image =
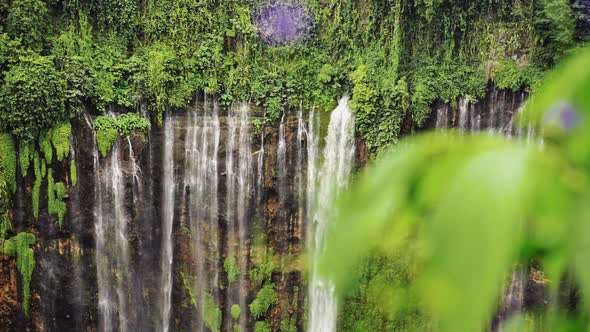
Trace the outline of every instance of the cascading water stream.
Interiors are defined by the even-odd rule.
[[[313,260],[312,273],[310,289],[310,313],[309,332],[327,332],[336,331],[337,309],[337,304],[334,285],[332,281],[319,275],[319,269],[318,262],[325,245],[325,237],[333,201],[338,193],[347,185],[352,168],[352,162],[354,155],[354,119],[348,107],[348,97],[344,97],[339,101],[338,106],[331,114],[326,143],[324,150],[324,160],[320,172],[321,183],[319,188],[315,210],[313,216],[310,243]]]
[[[97,273],[99,293],[100,331],[110,331],[115,330],[128,331],[129,308],[128,293],[130,268],[129,263],[129,244],[127,238],[127,227],[128,217],[124,209],[125,190],[124,185],[124,178],[121,154],[121,142],[116,141],[109,156],[102,165],[98,159],[98,152],[95,152],[95,163],[100,165],[97,174],[98,194],[95,214],[96,250]],[[117,316],[117,324],[113,321]],[[130,167],[135,168],[136,164]]]
[[[217,103],[210,104],[206,94],[202,110],[189,110],[187,118],[187,131],[185,145],[185,167],[184,180],[188,219],[193,239],[192,253],[195,266],[194,277],[194,286],[195,296],[198,300],[198,310],[197,325],[199,330],[204,330],[206,324],[205,311],[210,303],[219,303],[218,280],[218,264],[220,256],[220,250],[218,244],[219,235],[218,216],[218,164],[217,160],[220,140],[220,126]]]
[[[436,109],[437,114],[435,128],[438,129],[443,129],[448,127],[448,115],[449,109],[448,105],[445,104],[440,106]]]
[[[307,138],[307,166],[306,183],[307,181],[306,196],[307,199],[306,204],[306,215],[308,226],[308,232],[307,237],[308,241],[312,239],[311,235],[316,203],[315,197],[316,193],[317,171],[318,164],[319,136],[317,132],[319,128],[319,118],[315,112],[313,105],[309,113],[308,128],[306,132]]]
[[[458,124],[458,128],[462,131],[468,131],[469,129],[469,102],[468,98],[461,98],[459,101],[458,109],[459,115]]]
[[[226,203],[226,214],[228,226],[228,243],[227,256],[236,258],[239,269],[238,283],[229,296],[229,305],[238,304],[242,310],[246,310],[246,278],[248,267],[247,237],[248,231],[246,218],[248,209],[251,184],[250,174],[251,164],[251,151],[249,129],[249,110],[247,104],[242,104],[231,109],[228,118],[228,141],[226,147],[226,186],[227,190]],[[238,322],[243,329],[246,325],[246,314],[241,314]]]
[[[140,177],[141,169],[137,163],[133,149],[133,146],[130,137],[127,137],[128,151],[128,156],[130,172],[132,183],[133,190],[140,185]],[[135,195],[134,191],[133,200],[134,204],[136,204],[138,195]]]
[[[263,181],[263,177],[264,155],[265,152],[264,147],[264,129],[261,133],[260,144],[260,150],[256,153],[258,154],[257,159],[257,173],[256,182],[257,190],[256,188],[257,194],[256,192],[257,198],[257,204],[260,205],[262,199]]]
[[[246,215],[247,213],[250,190],[251,146],[249,130],[249,111],[248,106],[244,104],[239,111],[240,122],[239,133],[239,155],[238,182],[239,186],[237,198],[238,198],[237,207],[237,217],[239,236],[239,254],[238,254],[240,266],[239,287],[239,301],[240,307],[246,309],[247,305],[246,303],[247,289],[246,277],[248,269],[247,240],[248,232]],[[245,328],[246,324],[246,314],[240,316],[240,326]]]
[[[112,331],[111,320],[113,304],[109,288],[110,278],[108,268],[108,258],[106,255],[106,240],[105,233],[106,233],[104,220],[102,212],[103,208],[103,191],[101,183],[100,164],[99,153],[96,142],[96,134],[93,129],[93,165],[95,177],[95,209],[94,213],[95,221],[96,257],[98,293],[99,330],[106,332]],[[93,128],[92,121],[89,116],[84,116],[90,128]]]
[[[277,152],[277,169],[279,185],[278,188],[281,207],[281,211],[285,211],[284,205],[286,201],[287,197],[287,162],[286,164],[287,153],[285,137],[285,113],[283,113],[280,124],[279,129],[279,138]]]
[[[152,128],[150,126],[145,134],[145,144],[136,145],[137,155],[137,162],[142,164],[142,169],[138,168],[136,174],[141,176],[136,177],[134,188],[133,226],[131,230],[136,236],[137,240],[132,261],[135,266],[132,290],[134,295],[132,299],[134,308],[137,313],[134,330],[141,331],[162,330],[161,314],[162,310],[161,300],[162,284],[161,256],[163,251],[161,232],[162,219],[161,215],[162,209],[161,201],[162,171],[153,165],[160,165],[162,158],[160,153],[158,158],[154,158],[155,149],[161,149],[164,144],[154,144],[155,142]],[[139,104],[139,113],[145,119],[149,121],[150,119],[146,104]],[[131,140],[135,142],[140,140]]]
[[[170,322],[172,283],[173,242],[172,235],[172,229],[174,217],[175,190],[174,171],[174,150],[175,128],[175,119],[168,113],[165,120],[164,129],[164,142],[162,164],[163,164],[162,175],[163,180],[162,184],[163,188],[162,205],[162,233],[161,274],[160,303],[162,331],[166,332],[169,330]]]
[[[298,216],[297,223],[298,221],[297,229],[303,230],[304,222],[306,218],[305,211],[306,202],[305,191],[305,171],[303,167],[305,161],[304,158],[304,140],[309,138],[301,107],[297,114],[298,125],[297,128],[297,149],[296,172],[297,197],[298,205]]]

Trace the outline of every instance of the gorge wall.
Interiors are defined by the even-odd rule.
[[[238,324],[251,331],[262,324],[274,331],[303,331],[307,323],[307,271],[305,267],[305,246],[308,227],[309,193],[308,173],[318,171],[309,168],[308,159],[321,160],[329,113],[321,114],[308,110],[289,110],[278,125],[263,125],[264,110],[251,105],[221,108],[209,97],[201,95],[193,108],[167,114],[161,127],[155,126],[146,132],[118,138],[105,158],[98,152],[90,114],[72,120],[71,152],[68,158],[48,164],[54,179],[67,184],[67,213],[61,227],[49,212],[47,200],[41,198],[38,219],[33,215],[34,173],[29,171],[26,177],[17,167],[18,186],[14,199],[13,217],[14,232],[27,231],[38,236],[34,248],[36,265],[32,277],[30,314],[26,316],[22,309],[21,278],[15,268],[15,259],[2,255],[0,274],[3,289],[1,302],[0,320],[8,331],[103,330],[163,330],[169,316],[169,330],[231,330]],[[497,89],[490,85],[487,97],[474,105],[461,98],[455,106],[437,102],[426,124],[433,128],[459,128],[466,131],[487,130],[518,135],[513,119],[527,95]],[[537,270],[527,269],[528,277],[516,280],[523,285],[516,290],[517,308],[541,303],[544,295],[542,281]],[[369,158],[362,141],[357,139],[354,168],[361,167]],[[348,317],[349,309],[356,307],[345,300],[342,326],[363,311]],[[46,197],[48,184],[42,181],[39,197]],[[515,309],[510,305],[499,313],[504,316]],[[77,183],[72,183],[74,169]]]
[[[70,1],[10,0],[0,3],[0,253],[0,329],[12,331],[210,330],[303,331],[309,320],[307,245],[311,209],[323,175],[319,175],[329,120],[328,112],[336,107],[336,96],[350,95],[356,134],[354,168],[361,168],[371,157],[416,131],[456,127],[464,131],[486,130],[512,137],[535,137],[532,127],[519,128],[512,120],[526,96],[570,50],[589,42],[590,5],[584,0],[474,0],[470,1],[378,0],[181,0],[74,0]],[[360,321],[379,331],[394,323],[355,289],[340,303],[339,328],[347,330]],[[531,267],[507,280],[511,305],[499,310],[499,319],[544,297],[541,279]],[[194,96],[196,91],[209,91],[213,96]],[[384,263],[373,270],[389,268]]]

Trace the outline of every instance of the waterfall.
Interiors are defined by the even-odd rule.
[[[306,200],[305,193],[305,171],[303,167],[304,163],[304,140],[308,139],[307,130],[301,107],[297,114],[297,150],[296,171],[297,201],[299,202],[298,207],[297,229],[301,232],[304,226],[304,222],[306,218],[305,205]]]
[[[352,162],[354,155],[354,122],[353,117],[348,107],[348,97],[344,97],[339,101],[338,106],[331,114],[326,143],[324,150],[324,160],[319,174],[321,181],[317,198],[317,206],[314,211],[312,236],[310,242],[313,261],[310,291],[310,315],[309,332],[325,332],[336,331],[337,307],[334,285],[332,281],[322,278],[319,274],[318,261],[324,247],[324,240],[328,226],[326,222],[329,217],[334,199],[340,190],[347,185],[352,168]]]
[[[220,138],[220,126],[217,103],[211,105],[206,94],[202,110],[189,110],[187,118],[187,128],[185,146],[185,166],[184,181],[187,209],[187,214],[192,236],[192,253],[195,266],[194,277],[194,290],[198,305],[199,315],[197,319],[198,330],[204,330],[205,323],[205,312],[208,299],[212,299],[213,303],[219,303],[218,280],[218,263],[220,259],[218,213],[218,154]]]
[[[80,257],[72,261],[72,282],[73,296],[69,300],[73,302],[73,312],[71,317],[75,320],[72,328],[76,330],[84,330],[84,325],[85,297],[85,293],[89,288],[87,275],[90,276],[90,270],[86,268],[88,260],[84,260]],[[85,189],[76,176],[76,181],[74,181],[74,175],[70,173],[71,186],[69,192],[70,198],[68,202],[68,216],[72,230],[72,241],[78,248],[84,235],[87,230],[86,223],[86,216],[81,211],[82,202],[84,202],[84,206],[88,206],[88,198]],[[88,150],[82,150],[84,144],[81,144],[74,132],[73,132],[70,136],[70,172],[74,171],[78,174],[78,170],[87,165],[81,161],[89,159],[84,158],[79,158]],[[90,117],[84,108],[81,111],[83,117]],[[87,129],[93,134],[91,122],[87,122],[91,125]],[[77,253],[72,247],[71,253]],[[96,144],[93,139],[92,143]]]
[[[126,139],[128,144],[128,157],[133,188],[135,189],[136,186],[139,186],[140,182],[139,173],[140,175],[141,170],[138,165],[136,160],[135,157],[131,140],[128,136]],[[133,197],[135,204],[137,201],[137,197],[135,194]]]
[[[130,270],[129,259],[130,261],[129,244],[127,238],[127,228],[128,216],[124,208],[125,191],[122,154],[120,141],[117,139],[108,158],[101,165],[96,148],[94,154],[96,171],[97,191],[95,213],[96,257],[100,320],[99,330],[104,331],[128,331],[129,308],[128,293]],[[114,321],[115,315],[118,319],[118,325]],[[138,165],[131,165],[134,170]]]
[[[475,105],[471,103],[470,105],[471,121],[470,125],[471,129],[471,131],[476,132],[481,130],[481,111],[480,109],[475,107]]]
[[[163,158],[154,158],[155,150],[163,149],[163,144],[155,144],[154,136],[150,127],[145,135],[146,145],[139,145],[137,160],[141,162],[143,169],[138,169],[140,177],[136,178],[137,187],[134,196],[134,202],[133,231],[136,235],[137,241],[133,262],[136,267],[133,282],[134,302],[134,308],[137,312],[135,330],[139,331],[162,330],[161,312],[162,308],[161,304],[162,274],[161,264],[162,244],[162,221],[161,217],[162,205],[157,203],[162,202],[161,177],[161,169],[157,173],[153,164],[159,165]],[[141,103],[139,109],[139,114],[149,121],[149,116],[146,103]]]
[[[459,102],[458,109],[459,115],[458,124],[458,128],[462,131],[468,131],[469,127],[469,113],[468,115],[469,107],[469,102],[468,98],[461,98]]]
[[[245,314],[240,315],[239,323],[243,330],[246,325],[246,277],[248,268],[247,241],[248,230],[246,217],[249,206],[251,158],[249,128],[249,111],[247,103],[231,108],[228,118],[228,133],[226,149],[226,187],[227,191],[226,202],[226,215],[228,227],[228,237],[227,258],[235,257],[238,263],[239,273],[237,287],[230,287],[230,293],[228,307],[237,303]]]
[[[173,117],[168,113],[165,120],[164,129],[164,138],[163,157],[162,162],[163,166],[162,173],[163,185],[162,210],[162,239],[161,268],[160,307],[161,313],[162,331],[167,332],[169,329],[171,305],[172,279],[173,245],[172,232],[174,216],[175,191],[174,172],[174,156],[175,122]]]
[[[92,130],[93,136],[93,167],[95,187],[95,208],[94,213],[95,223],[96,261],[97,277],[98,299],[98,307],[99,321],[98,330],[106,332],[114,330],[111,325],[112,317],[113,300],[110,291],[111,279],[109,274],[108,259],[106,251],[105,224],[103,216],[103,189],[101,183],[103,178],[100,173],[100,159],[96,139],[96,132],[94,131],[91,116],[86,112],[84,112],[84,118],[88,126]]]
[[[439,106],[436,110],[436,121],[435,128],[438,129],[444,129],[448,127],[448,113],[449,109],[448,105],[444,104]]]
[[[286,161],[287,156],[285,137],[285,113],[283,113],[280,124],[279,129],[279,138],[277,152],[277,166],[278,180],[279,184],[278,188],[281,207],[282,212],[285,212],[285,208],[284,205],[287,199],[287,170],[288,172]]]
[[[298,125],[297,128],[297,162],[296,166],[297,174],[297,184],[298,198],[299,202],[304,202],[305,197],[304,196],[304,183],[303,179],[305,174],[303,169],[304,157],[303,153],[304,151],[304,145],[303,147],[304,140],[308,138],[308,136],[302,109],[300,109],[297,114]]]
[[[316,188],[319,144],[318,134],[319,124],[319,118],[315,112],[313,105],[309,113],[307,136],[307,187],[306,194],[307,200],[306,205],[308,229],[307,237],[308,241],[312,239],[311,234],[314,215]]]
[[[248,106],[244,104],[239,109],[240,124],[239,131],[239,157],[238,180],[239,187],[237,198],[237,217],[239,236],[239,250],[238,254],[240,266],[239,289],[239,303],[241,308],[247,309],[246,299],[247,291],[246,277],[248,269],[248,261],[246,240],[248,235],[246,215],[248,207],[248,202],[250,191],[250,162],[251,154],[250,149],[249,122],[249,111]],[[240,316],[240,326],[245,329],[246,323],[246,314]]]
[[[256,153],[258,154],[257,161],[257,176],[256,180],[257,190],[257,203],[259,207],[262,199],[263,185],[263,177],[264,155],[264,129],[262,129],[260,141],[260,150]]]
[[[500,113],[502,109],[499,104],[500,100],[504,100],[498,98],[499,92],[495,88],[491,95],[492,101],[490,107],[489,113],[488,124],[487,124],[490,133],[494,133],[502,130],[501,126],[501,122],[499,122],[497,118]]]

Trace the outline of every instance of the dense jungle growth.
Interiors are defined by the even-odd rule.
[[[29,315],[31,277],[35,264],[35,246],[39,235],[29,228],[11,225],[18,179],[30,179],[32,222],[38,221],[42,209],[60,230],[67,214],[69,191],[79,185],[79,167],[71,156],[73,139],[71,121],[92,114],[97,149],[105,159],[119,138],[127,138],[131,149],[133,135],[145,135],[150,128],[161,128],[166,112],[186,109],[195,103],[197,93],[203,91],[219,100],[222,107],[241,102],[252,102],[264,108],[263,120],[255,118],[255,126],[278,124],[285,110],[305,108],[327,113],[336,107],[338,97],[349,96],[357,133],[372,160],[398,142],[401,137],[424,129],[436,102],[448,104],[454,113],[461,97],[474,103],[484,99],[490,86],[516,93],[534,94],[558,62],[590,43],[590,0],[163,0],[0,0],[0,254],[15,257],[22,287],[22,312]],[[406,305],[394,318],[379,299],[383,281],[408,286],[415,279],[414,248],[408,248],[406,256],[375,253],[356,267],[354,275],[361,286],[345,294],[338,326],[344,331],[416,330],[426,328],[429,319],[416,306]],[[256,320],[254,331],[272,331],[268,317],[277,303],[277,280],[272,279],[273,264],[265,262],[250,271],[252,283],[260,288],[247,308],[234,304],[227,308],[236,324],[246,311]],[[268,39],[260,25],[263,8],[279,3],[303,9],[300,30],[306,33],[294,42]],[[222,313],[212,297],[206,297],[207,325],[212,331],[221,329]],[[230,284],[239,281],[239,259],[230,255],[221,263]],[[288,317],[280,320],[281,331],[296,331],[295,322]],[[198,306],[187,281],[189,307]]]
[[[534,89],[546,70],[550,68],[570,49],[587,39],[589,9],[584,1],[551,1],[514,0],[442,1],[369,0],[357,1],[303,1],[312,28],[300,43],[285,45],[265,42],[257,35],[256,18],[262,1],[235,1],[182,0],[172,2],[155,0],[75,1],[12,0],[1,4],[0,93],[0,119],[3,130],[22,140],[32,140],[38,133],[79,114],[81,105],[105,112],[116,105],[134,111],[140,101],[147,101],[154,122],[161,123],[163,110],[189,105],[195,91],[202,90],[217,94],[223,103],[250,100],[266,106],[267,121],[277,121],[284,107],[312,103],[323,110],[331,110],[337,96],[351,93],[359,131],[373,152],[398,140],[404,124],[410,130],[423,124],[435,100],[450,102],[465,94],[475,101],[484,94],[488,80],[494,80],[499,87],[513,90]]]

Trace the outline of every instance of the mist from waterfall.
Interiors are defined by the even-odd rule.
[[[307,239],[313,261],[312,266],[310,290],[309,292],[310,316],[308,331],[313,332],[329,332],[336,331],[337,315],[337,303],[333,281],[319,275],[318,259],[324,249],[326,232],[329,226],[327,222],[329,220],[332,204],[336,196],[348,183],[353,164],[354,154],[354,120],[348,106],[349,97],[344,97],[338,101],[338,107],[331,113],[327,136],[323,154],[323,163],[319,172],[320,184],[315,198],[317,204],[313,210],[313,217],[311,221],[311,238]]]

